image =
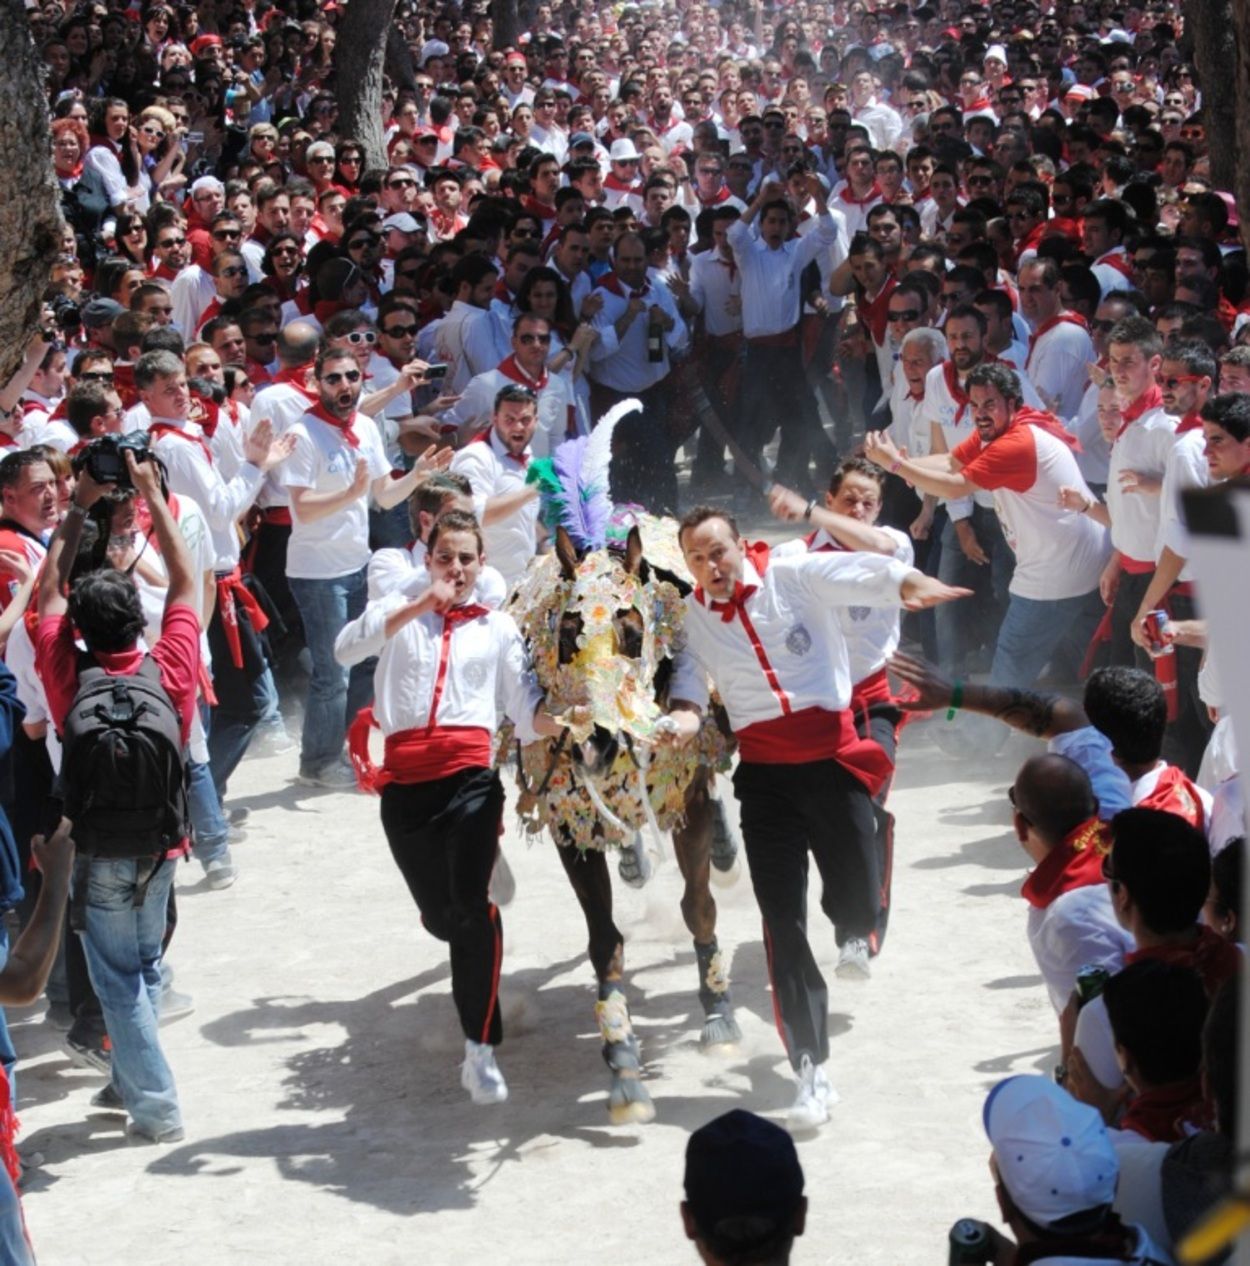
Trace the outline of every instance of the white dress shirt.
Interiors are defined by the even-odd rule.
[[[451,470],[464,476],[472,487],[475,513],[481,523],[488,500],[502,494],[515,491],[525,486],[528,463],[532,454],[529,448],[519,459],[509,454],[492,425],[486,439],[473,441],[457,452],[452,462]],[[534,498],[506,517],[482,526],[484,549],[487,561],[501,573],[510,587],[522,576],[536,550],[536,530],[539,502]]]

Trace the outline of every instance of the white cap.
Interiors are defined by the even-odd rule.
[[[423,44],[420,54],[420,62],[422,66],[432,57],[443,57],[448,55],[450,51],[448,43],[435,39],[430,39]]]
[[[400,212],[389,216],[382,222],[382,228],[386,231],[399,231],[405,233],[416,233],[424,231],[421,225],[410,213]]]
[[[993,60],[997,60],[1005,67],[1008,63],[1007,57],[1004,47],[996,44],[989,47],[984,55],[983,62]]]
[[[1020,1212],[1034,1223],[1046,1228],[1072,1215],[1110,1205],[1114,1201],[1120,1165],[1099,1112],[1079,1102],[1048,1078],[1038,1075],[1017,1075],[1000,1082],[989,1094],[982,1115],[1002,1182]]]
[[[1115,1054],[1115,1043],[1104,999],[1100,994],[1082,1006],[1078,1014],[1074,1044],[1079,1049],[1095,1079],[1107,1090],[1118,1090],[1126,1083]]]
[[[609,153],[609,159],[613,162],[620,162],[638,160],[642,157],[631,140],[627,138],[619,138],[612,143]]]

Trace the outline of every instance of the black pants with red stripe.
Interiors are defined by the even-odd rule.
[[[734,775],[735,794],[741,805],[741,828],[755,894],[763,918],[765,942],[778,1026],[792,1065],[797,1069],[804,1054],[819,1064],[828,1059],[827,987],[810,948],[806,930],[808,853],[813,855],[824,886],[820,905],[833,922],[838,945],[853,937],[870,938],[877,923],[880,884],[876,851],[876,825],[873,802],[866,787],[834,760],[824,760],[796,765],[740,763]]]
[[[497,908],[488,900],[488,886],[498,847],[498,828],[505,796],[496,771],[472,768],[432,782],[402,785],[391,782],[381,791],[381,818],[391,851],[418,907],[425,927],[433,936],[449,943],[453,997],[465,1036],[472,1041],[497,1045],[503,1038],[497,997],[503,948],[502,922]]]
[[[874,930],[868,939],[871,953],[875,956],[882,948],[890,915],[894,853],[894,817],[886,805],[893,776],[873,799],[876,834],[877,870],[879,881],[878,911]],[[893,766],[896,762],[898,728],[902,715],[901,711],[892,703],[882,700],[871,704],[865,709],[854,709],[853,716],[856,730],[860,737],[873,740],[885,751]]]

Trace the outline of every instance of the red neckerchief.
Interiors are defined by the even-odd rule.
[[[730,623],[747,599],[758,589],[758,585],[746,585],[741,581],[737,581],[732,599],[724,602],[714,600],[709,604],[703,589],[697,585],[694,591],[694,596],[699,603],[720,614],[723,622]],[[744,542],[743,553],[754,569],[757,575],[762,578],[766,573],[770,558],[770,547],[767,542]]]
[[[514,296],[508,288],[504,280],[501,276],[495,286],[493,293],[494,298],[511,307],[515,301]]]
[[[727,260],[718,253],[713,256],[715,261],[729,269],[729,277],[731,286],[737,275],[736,261],[732,256]]]
[[[1174,813],[1187,821],[1199,831],[1206,830],[1205,811],[1200,797],[1194,784],[1181,769],[1173,765],[1167,765],[1160,773],[1151,792],[1134,805],[1139,808],[1149,808]]]
[[[721,205],[733,196],[731,190],[726,186],[722,186],[720,190],[710,198],[705,198],[696,191],[696,198],[700,205],[705,208]]]
[[[1062,311],[1048,319],[1030,336],[1028,357],[1026,359],[1026,370],[1031,360],[1032,355],[1040,339],[1052,329],[1064,323],[1073,324],[1088,332],[1088,322],[1077,313]]]
[[[637,298],[643,298],[649,293],[650,283],[646,281],[641,289],[627,289],[614,272],[605,273],[598,281],[597,285],[624,299]]]
[[[839,192],[838,198],[846,204],[863,207],[873,200],[882,198],[883,194],[875,180],[868,192],[862,197],[856,197],[852,192],[849,184]]]
[[[961,421],[969,403],[969,397],[966,392],[959,384],[957,371],[952,360],[945,360],[942,364],[944,382],[950,395],[958,407],[955,417],[956,425]]]
[[[443,613],[444,624],[454,625],[468,621],[490,613],[490,608],[477,604],[467,603],[460,606],[450,608],[447,612]]]
[[[965,116],[976,111],[992,111],[993,107],[992,103],[988,97],[980,97],[970,104],[961,107],[962,112]]]
[[[349,305],[341,299],[321,299],[314,304],[313,314],[321,325],[325,325],[331,317],[341,311],[347,310]]]
[[[153,261],[148,270],[148,277],[155,278],[171,281],[177,278],[178,272],[170,268],[168,264],[163,262],[159,263]]]
[[[0,430],[0,448],[18,448],[19,445],[17,440],[6,432]]]
[[[471,442],[478,442],[485,443],[491,447],[501,459],[506,458],[515,462],[523,469],[527,469],[529,458],[528,452],[517,455],[506,450],[500,454],[495,446],[493,438],[493,429],[486,429],[473,436]]]
[[[221,408],[211,399],[192,390],[191,395],[191,411],[189,419],[198,425],[205,438],[211,441],[215,433],[221,418]]]
[[[1177,436],[1200,428],[1202,420],[1199,412],[1192,412],[1185,415],[1181,420],[1175,432]]]
[[[1131,1100],[1125,1113],[1117,1125],[1119,1129],[1132,1131],[1150,1142],[1176,1143],[1186,1137],[1190,1128],[1204,1125],[1208,1116],[1199,1076],[1195,1075],[1189,1079],[1144,1091]]]
[[[282,384],[291,386],[312,401],[318,399],[317,394],[307,386],[308,371],[312,367],[311,362],[305,365],[281,369],[274,377],[272,385]]]
[[[310,230],[318,239],[337,244],[341,234],[332,229],[319,211],[313,217],[310,223]]]
[[[1105,253],[1094,261],[1094,266],[1104,264],[1110,266],[1128,278],[1132,278],[1132,263],[1122,246],[1117,246],[1111,251]]]
[[[639,191],[641,182],[637,180],[627,183],[621,180],[615,174],[610,172],[603,180],[603,188],[625,193],[635,193]]]
[[[1162,400],[1161,390],[1157,384],[1153,384],[1150,388],[1135,400],[1131,406],[1121,412],[1122,421],[1114,439],[1118,440],[1132,423],[1140,418],[1148,411],[1161,406]]]
[[[1125,966],[1143,960],[1161,961],[1191,968],[1202,978],[1208,997],[1212,997],[1225,981],[1236,976],[1241,969],[1242,955],[1237,946],[1221,937],[1206,925],[1198,924],[1196,928],[1197,938],[1184,944],[1156,946],[1136,949],[1125,955]]]
[[[1025,880],[1021,893],[1033,908],[1045,909],[1066,892],[1103,883],[1102,862],[1110,847],[1110,829],[1095,816],[1084,822],[1066,835],[1061,843],[1054,847]]]
[[[543,203],[532,195],[527,195],[520,200],[521,208],[545,221],[556,219],[557,211],[554,205]]]
[[[204,438],[198,435],[194,435],[184,429],[166,422],[154,421],[149,428],[149,434],[155,441],[167,434],[199,446],[210,464],[214,463],[213,458],[208,444]]]
[[[498,371],[511,380],[538,392],[545,390],[549,382],[549,374],[545,366],[540,378],[533,378],[517,363],[515,355],[511,354],[496,367]]]
[[[345,442],[353,449],[360,448],[360,440],[353,430],[354,412],[351,418],[345,420],[339,418],[327,410],[320,400],[310,406],[308,412],[340,433]]]
[[[59,169],[56,172],[58,179],[76,182],[80,179],[83,173],[85,164],[85,160],[81,158],[67,174]]]
[[[898,284],[892,275],[887,277],[876,297],[870,300],[861,291],[857,299],[857,307],[870,331],[874,342],[878,346],[883,345],[888,329],[888,301]]]
[[[1035,251],[1040,243],[1045,232],[1047,225],[1045,220],[1032,229],[1016,246],[1016,253],[1017,261],[1024,252],[1031,249]]]
[[[1049,412],[1023,406],[1013,416],[1011,425],[1024,424],[1032,425],[1045,432],[1063,443],[1075,453],[1083,451],[1078,438],[1066,429],[1058,418]]]
[[[222,306],[220,297],[215,297],[203,311],[197,320],[194,333],[198,334],[208,322],[214,318],[221,312]]]

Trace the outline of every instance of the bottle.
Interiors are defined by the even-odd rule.
[[[652,311],[649,317],[647,331],[647,358],[649,363],[659,363],[663,362],[665,354],[663,326],[660,322],[658,312]]]
[[[993,1256],[993,1245],[988,1225],[983,1221],[965,1218],[958,1221],[952,1226],[949,1235],[949,1245],[948,1266],[983,1266],[991,1261]]]

